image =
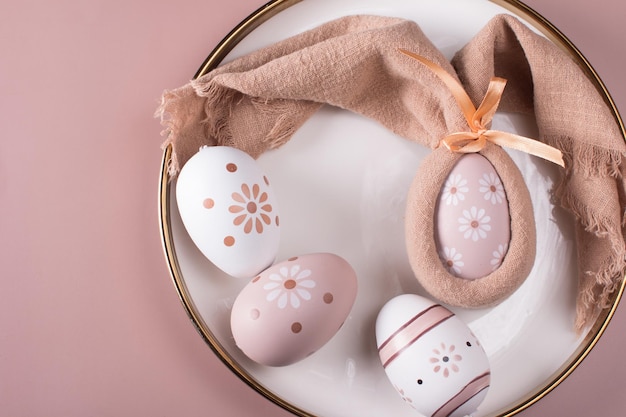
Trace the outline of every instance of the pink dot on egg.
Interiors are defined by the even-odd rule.
[[[253,284],[254,283],[260,280],[261,276],[260,278],[260,275],[256,276],[256,277],[252,279]]]
[[[213,199],[209,198],[207,198],[203,201],[203,205],[206,209],[210,209],[213,208],[215,203]]]
[[[332,303],[334,298],[332,294],[328,292],[329,293],[325,293],[323,297],[323,301],[327,304],[331,304]]]
[[[288,261],[294,261],[298,259],[298,257],[296,256],[289,258]]]
[[[250,318],[253,320],[257,320],[260,316],[260,311],[257,309],[252,309],[250,312]]]
[[[224,239],[224,244],[228,247],[230,247],[234,245],[235,241],[234,237],[230,236],[226,236]]]
[[[294,322],[291,326],[291,331],[295,334],[301,332],[302,328],[302,324],[298,322]]]
[[[267,184],[265,185],[269,185],[269,181],[267,177],[265,176],[263,178],[265,183]]]
[[[279,218],[277,215],[275,219],[276,226],[279,226]]]

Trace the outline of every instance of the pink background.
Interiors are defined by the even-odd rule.
[[[188,320],[170,280],[162,252],[157,219],[157,187],[161,150],[160,126],[152,116],[163,89],[179,86],[189,79],[214,45],[236,24],[262,4],[265,0],[182,0],[167,2],[135,0],[30,0],[5,2],[0,7],[0,113],[2,145],[0,152],[0,296],[0,416],[8,416],[244,416],[286,416],[291,415],[266,400],[234,376],[209,350]],[[621,417],[626,413],[626,363],[623,359],[626,317],[623,304],[602,339],[582,365],[546,398],[520,416],[527,417],[555,415]],[[622,112],[626,114],[626,83],[622,82],[626,60],[625,4],[617,0],[530,0],[526,1],[556,25],[578,46],[599,72]]]

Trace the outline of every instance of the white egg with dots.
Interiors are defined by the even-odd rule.
[[[280,222],[276,200],[268,179],[254,159],[246,153],[235,148],[224,146],[208,146],[202,148],[184,164],[178,176],[176,184],[176,200],[182,221],[191,239],[203,254],[220,269],[232,276],[242,278],[251,278],[274,262],[278,249],[280,237]]]

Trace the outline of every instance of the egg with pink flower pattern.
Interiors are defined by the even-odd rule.
[[[202,253],[219,268],[234,277],[251,278],[274,262],[279,247],[279,219],[276,200],[269,181],[255,160],[246,153],[235,148],[223,146],[208,146],[202,148],[184,164],[180,172],[176,184],[176,199],[179,212],[185,228],[192,240]]]
[[[317,253],[290,258],[267,269],[250,281],[241,291],[234,302],[231,313],[231,330],[237,346],[246,355],[255,362],[270,366],[285,366],[301,360],[318,350],[330,340],[340,328],[348,316],[355,300],[357,289],[357,281],[355,272],[347,261],[337,255],[326,253]]]
[[[469,327],[448,309],[426,298],[413,294],[404,294],[388,300],[379,313],[376,323],[376,337],[379,357],[387,377],[403,400],[425,416],[440,417],[462,417],[470,415],[475,412],[486,397],[491,379],[490,366],[487,355]]]

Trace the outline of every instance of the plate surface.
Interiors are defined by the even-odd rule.
[[[412,275],[404,246],[404,209],[408,187],[422,158],[429,153],[428,149],[394,135],[369,119],[335,108],[323,107],[281,148],[262,155],[258,161],[271,180],[280,205],[282,238],[277,261],[312,252],[333,252],[345,258],[356,269],[360,289],[352,313],[338,334],[323,348],[305,360],[284,368],[263,367],[250,361],[235,347],[229,328],[230,307],[246,281],[225,276],[199,253],[184,229],[174,201],[175,181],[170,182],[164,169],[161,179],[161,226],[168,264],[183,304],[202,336],[228,366],[259,392],[298,415],[326,417],[345,416],[416,416],[415,411],[404,403],[388,381],[378,359],[373,325],[380,307],[394,295],[410,292],[426,295]],[[587,334],[577,335],[573,330],[576,289],[575,245],[571,218],[551,205],[549,191],[558,174],[553,165],[510,150],[530,189],[537,225],[537,258],[532,273],[515,294],[494,308],[477,310],[451,309],[466,322],[481,341],[492,363],[492,383],[487,398],[475,416],[511,415],[533,403],[566,377],[591,349],[607,324],[622,293],[615,294],[613,309],[604,312]],[[519,3],[502,1],[500,5],[482,0],[341,0],[274,1],[241,24],[209,57],[198,73],[204,73],[224,59],[223,63],[338,17],[353,14],[374,14],[402,17],[416,21],[436,46],[449,58],[466,43],[497,13],[514,14],[538,31],[544,33],[587,65],[550,24]],[[496,114],[493,128],[533,137],[537,134],[533,120],[518,115]],[[165,151],[164,167],[170,157]]]

